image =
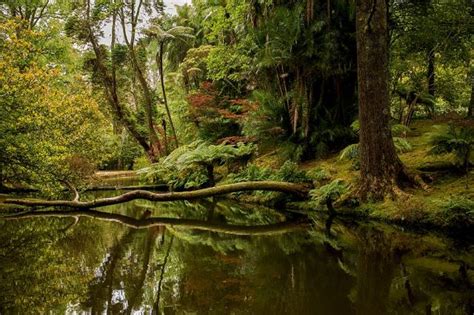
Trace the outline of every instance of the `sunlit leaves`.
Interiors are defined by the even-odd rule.
[[[100,160],[100,148],[98,144],[101,128],[105,128],[103,117],[99,110],[96,102],[82,77],[73,73],[69,73],[63,69],[61,59],[48,59],[60,56],[55,53],[62,44],[52,44],[49,39],[53,34],[46,36],[42,33],[20,27],[20,22],[9,20],[0,24],[0,95],[2,95],[0,102],[2,124],[0,124],[0,163],[3,179],[15,184],[24,183],[57,183],[61,181],[73,181],[79,178],[69,162],[75,159],[81,159],[92,165]],[[70,54],[63,57],[73,58]],[[60,40],[56,36],[55,41]]]

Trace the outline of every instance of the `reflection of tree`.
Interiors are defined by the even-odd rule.
[[[84,211],[41,211],[0,219],[0,313],[46,312],[50,310],[64,312],[65,306],[75,304],[88,293],[90,298],[82,305],[91,312],[130,313],[137,308],[149,313],[154,305],[155,313],[192,312],[197,314],[226,313],[306,314],[310,313],[333,314],[377,314],[396,311],[401,314],[422,313],[431,309],[442,314],[463,314],[472,308],[472,268],[474,261],[468,245],[458,253],[448,239],[403,232],[387,226],[363,222],[315,219],[311,233],[306,232],[307,223],[280,222],[281,216],[258,210],[249,222],[258,226],[244,226],[245,218],[252,208],[210,201],[206,203],[174,204],[178,208],[183,207],[182,216],[195,219],[165,218],[136,218],[90,210]],[[160,208],[160,215],[182,214],[172,204],[166,204],[166,208]],[[71,216],[91,217],[64,231]],[[170,236],[160,244],[165,228]],[[207,217],[208,210],[214,206],[214,217]],[[137,213],[135,209],[122,209],[127,213]],[[141,209],[150,207],[145,203]]]
[[[383,232],[373,228],[365,230],[361,229],[359,234],[360,242],[357,264],[356,308],[357,314],[386,314],[387,308],[392,281],[395,275],[395,269],[398,263],[390,243],[387,239]]]
[[[144,219],[137,219],[123,215],[92,210],[53,210],[49,211],[42,211],[26,212],[0,217],[0,220],[13,220],[37,218],[57,217],[61,218],[68,217],[86,217],[98,219],[111,222],[117,222],[129,227],[136,229],[144,229],[154,227],[166,226],[181,227],[192,229],[217,232],[236,235],[270,235],[286,233],[295,230],[299,230],[306,227],[310,224],[304,221],[294,222],[284,222],[273,224],[248,226],[250,225],[231,225],[212,222],[207,222],[199,220],[171,218],[162,218],[156,217]]]
[[[107,313],[113,313],[123,306],[119,303],[113,303],[113,291],[118,287],[118,283],[123,280],[122,277],[132,275],[132,279],[124,282],[128,300],[127,315],[139,303],[142,295],[142,289],[148,269],[149,262],[153,247],[154,240],[156,237],[156,229],[152,229],[148,231],[143,231],[131,229],[124,235],[116,243],[108,252],[108,256],[100,268],[100,275],[94,279],[89,286],[89,298],[84,304],[91,309],[93,313],[99,313],[103,312],[104,305],[107,305]],[[120,267],[126,265],[123,260],[126,252],[130,247],[134,248],[133,253],[141,254],[142,260],[141,271],[137,272],[138,267],[133,264],[127,269],[125,269],[125,275],[120,273]],[[145,212],[140,219],[144,219],[151,213]],[[117,272],[120,276],[117,280]],[[144,236],[144,240],[139,240]],[[133,242],[138,240],[138,244]]]
[[[161,267],[157,290],[156,297],[155,301],[153,305],[153,314],[158,314],[160,309],[160,303],[162,288],[163,281],[168,261],[171,251],[172,246],[174,239],[174,235],[170,237],[170,241],[162,264]]]
[[[84,295],[87,282],[91,279],[91,275],[87,272],[87,264],[95,264],[99,244],[92,242],[88,237],[91,230],[85,229],[83,234],[74,233],[76,229],[65,232],[60,232],[71,222],[61,219],[52,219],[16,222],[0,222],[0,314],[38,314],[50,311],[64,312],[64,307],[71,301],[76,301]],[[71,244],[79,244],[88,251],[88,259],[79,260],[84,265],[78,268],[78,255],[70,254]],[[89,222],[89,228],[93,228],[98,235],[103,231],[100,227]],[[76,227],[82,229],[82,222]]]
[[[132,277],[131,281],[128,282],[129,288],[128,292],[130,296],[128,299],[128,306],[125,314],[131,314],[134,308],[138,308],[142,303],[143,289],[145,284],[145,280],[149,270],[150,259],[152,255],[154,247],[154,242],[159,231],[156,227],[148,231],[143,247],[143,256],[141,268],[140,272],[135,274],[139,275],[134,279],[135,272],[131,273]],[[136,254],[140,254],[140,251],[135,251]]]
[[[102,265],[99,269],[100,275],[93,280],[89,286],[88,300],[83,305],[91,308],[92,313],[102,313],[104,309],[105,301],[109,307],[112,305],[112,298],[114,279],[115,271],[120,260],[124,254],[125,250],[131,245],[133,238],[139,231],[131,229],[123,236],[115,244],[108,252],[108,256]]]

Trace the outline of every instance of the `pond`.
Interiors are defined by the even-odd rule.
[[[85,217],[78,213],[76,217],[40,217],[6,221],[0,221],[0,314],[142,314],[472,314],[474,305],[474,248],[471,235],[462,239],[427,233],[404,231],[400,228],[376,223],[313,216],[308,222],[296,213],[216,199],[197,202],[180,202],[157,204],[141,201],[104,208]],[[153,221],[152,217],[165,217],[185,220],[183,225],[164,226]],[[108,216],[102,212],[113,212],[116,216]],[[285,219],[296,223],[285,224]]]

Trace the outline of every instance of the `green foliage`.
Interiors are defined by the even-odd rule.
[[[110,134],[105,136],[102,141],[104,156],[99,168],[106,170],[114,170],[131,169],[135,168],[134,161],[142,155],[142,150],[124,130],[121,135]]]
[[[393,140],[395,148],[398,153],[403,153],[411,151],[413,148],[411,144],[404,138],[398,137],[394,137]]]
[[[251,164],[239,173],[235,174],[229,174],[225,182],[233,182],[256,181],[264,181],[268,180],[275,181],[282,181],[299,183],[312,181],[305,171],[299,169],[297,164],[291,161],[286,161],[279,169],[275,170],[269,168],[263,167],[259,167],[255,164]]]
[[[327,201],[335,202],[338,198],[348,191],[348,187],[343,180],[339,179],[335,179],[330,183],[310,191],[311,199],[317,203],[321,205],[326,204]]]
[[[348,146],[341,151],[339,155],[339,158],[342,160],[346,159],[347,160],[358,160],[359,158],[359,145],[357,142],[356,144],[352,144]]]
[[[240,82],[245,80],[249,76],[250,64],[250,58],[233,47],[225,46],[216,47],[211,50],[207,59],[207,63],[208,75],[210,79],[218,81],[221,80],[229,80],[235,82]]]
[[[395,124],[391,126],[392,137],[404,137],[408,133],[411,131],[410,128],[402,124]]]
[[[474,128],[468,126],[456,127],[454,125],[450,125],[447,129],[441,126],[435,126],[435,131],[430,136],[430,143],[432,147],[429,153],[435,155],[452,153],[456,158],[456,162],[467,168],[473,157],[474,135]]]
[[[322,168],[317,168],[309,171],[307,173],[310,178],[318,182],[323,182],[328,180],[332,178],[331,177],[327,170],[326,170]]]
[[[345,160],[350,160],[354,161],[359,159],[359,145],[357,142],[356,144],[352,144],[348,146],[341,151],[338,157],[342,160],[347,159]],[[413,148],[411,144],[405,138],[395,137],[394,136],[393,140],[395,148],[398,153],[402,153],[411,151]]]
[[[203,141],[196,141],[190,144],[180,147],[167,156],[151,166],[138,171],[145,181],[156,183],[164,183],[174,189],[183,189],[198,188],[207,184],[211,179],[208,171],[208,167],[214,168],[215,165],[220,165],[237,160],[248,159],[252,154],[254,150],[253,145],[247,145],[240,143],[236,146],[226,145],[211,145]]]
[[[20,22],[13,20],[0,22],[0,33],[6,35],[0,37],[0,118],[0,173],[2,184],[39,185],[42,190],[50,192],[61,187],[61,182],[68,182],[77,185],[93,172],[95,167],[104,157],[104,151],[100,141],[107,130],[103,115],[87,83],[71,64],[76,60],[69,43],[60,33],[51,33],[47,36],[41,32],[22,28]]]
[[[438,225],[451,228],[456,229],[462,230],[470,228],[474,225],[474,201],[470,199],[459,196],[459,197],[452,198],[446,201],[442,204],[440,212],[436,213],[433,218]]]

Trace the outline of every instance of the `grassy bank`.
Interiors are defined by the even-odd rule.
[[[340,214],[360,215],[379,220],[406,225],[419,226],[430,226],[453,229],[463,229],[474,226],[474,175],[472,169],[467,177],[454,166],[455,159],[451,154],[441,155],[429,155],[431,147],[429,143],[430,135],[435,129],[437,125],[446,125],[447,121],[415,121],[411,127],[411,131],[407,133],[406,139],[412,146],[412,150],[400,154],[400,158],[411,173],[420,174],[430,187],[426,190],[415,188],[405,188],[406,194],[394,200],[387,198],[382,202],[361,204],[350,207],[346,205],[339,205]],[[351,199],[351,191],[356,186],[360,175],[353,162],[346,160],[341,160],[338,154],[325,159],[310,161],[302,164],[300,168],[310,173],[316,172],[328,174],[329,180],[341,179],[348,187],[349,193],[343,197],[347,200]],[[318,209],[325,211],[324,207],[305,202],[292,205],[305,209]]]

